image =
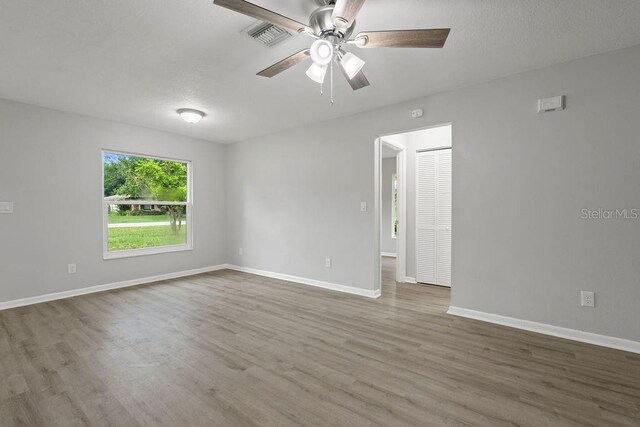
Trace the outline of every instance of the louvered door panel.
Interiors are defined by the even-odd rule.
[[[417,276],[416,280],[420,283],[425,283],[434,284],[437,282],[436,261],[436,230],[432,229],[418,229],[417,232]]]
[[[451,286],[451,255],[452,195],[452,154],[451,150],[442,150],[436,152],[437,159],[436,164],[437,183],[436,188],[436,202],[437,210],[436,221],[437,225],[436,236],[436,275],[437,279],[436,284],[444,286]]]
[[[418,153],[417,158],[416,189],[417,216],[416,219],[416,225],[417,231],[416,235],[417,281],[423,283],[436,283],[436,218],[437,214],[436,205],[436,157],[431,153]]]
[[[451,150],[445,150],[417,153],[416,192],[416,238],[417,282],[426,283],[451,286],[451,230],[452,220],[451,216],[452,200],[451,187],[452,159]]]
[[[443,286],[451,287],[451,230],[438,230],[436,234],[437,250],[436,259],[436,284]]]

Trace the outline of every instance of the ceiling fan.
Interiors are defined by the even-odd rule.
[[[355,18],[366,0],[315,0],[320,5],[310,16],[308,26],[272,11],[243,0],[214,0],[214,4],[275,25],[286,29],[305,34],[316,39],[310,47],[294,54],[261,71],[257,75],[271,78],[311,57],[313,63],[306,73],[309,78],[323,85],[328,69],[331,69],[331,78],[333,78],[333,62],[337,63],[354,91],[371,85],[362,71],[365,62],[354,54],[345,50],[345,45],[352,45],[361,48],[443,48],[451,29],[426,29],[383,31],[371,31],[361,32],[351,39],[356,23]]]

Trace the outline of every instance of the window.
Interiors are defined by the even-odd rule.
[[[152,254],[192,249],[191,192],[191,166],[190,162],[123,153],[103,151],[103,250],[105,259]]]
[[[398,232],[398,181],[397,174],[392,175],[392,216],[391,214],[392,222],[391,226],[392,234],[391,238],[397,238]]]

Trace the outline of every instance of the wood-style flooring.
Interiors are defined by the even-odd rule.
[[[387,271],[381,298],[376,300],[230,271],[213,273],[8,310],[0,312],[0,426],[27,425],[58,426],[91,425],[148,426],[283,425],[381,425],[390,426],[419,425],[640,426],[640,356],[446,315],[450,290],[426,285],[397,285]]]

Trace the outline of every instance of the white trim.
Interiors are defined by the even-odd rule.
[[[367,290],[359,288],[331,283],[321,281],[313,279],[306,278],[284,274],[272,272],[246,267],[234,265],[227,265],[226,268],[237,271],[262,276],[311,286],[352,294],[372,298],[377,298],[381,296],[380,290]]]
[[[136,152],[117,150],[104,148],[102,151],[107,153],[114,154],[124,155],[138,157],[169,161],[185,163],[191,162],[191,160],[175,158],[176,157],[171,157],[155,155],[145,154],[140,152]]]
[[[382,195],[382,187],[381,183],[382,177],[382,139],[376,138],[374,142],[374,230],[374,234],[373,271],[374,279],[373,288],[376,290],[381,290],[382,278],[382,264],[380,255],[381,249],[382,224],[381,217]]]
[[[407,190],[408,186],[407,177],[407,152],[406,147],[402,147],[403,149],[399,153],[397,157],[398,192],[398,229],[396,245],[397,252],[396,267],[396,280],[401,282],[405,279],[406,273],[407,257],[406,248],[408,224],[407,219]]]
[[[416,278],[407,276],[406,275],[404,283],[417,284],[417,282]]]
[[[118,201],[104,200],[107,205],[155,205],[178,206],[188,206],[189,202],[173,202],[169,201],[149,200],[128,199],[124,200],[116,200]],[[175,163],[181,163],[180,161]]]
[[[634,341],[567,328],[510,317],[467,309],[459,307],[451,306],[447,313],[451,315],[468,318],[534,332],[538,333],[595,345],[640,354],[640,342]]]
[[[374,178],[375,200],[374,227],[375,227],[374,256],[374,275],[375,280],[374,285],[374,289],[381,290],[381,265],[380,261],[381,245],[380,238],[382,234],[381,220],[382,202],[382,187],[381,183],[382,167],[382,146],[384,145],[392,149],[397,152],[397,163],[396,174],[398,178],[398,230],[396,244],[397,251],[396,258],[396,274],[395,281],[401,283],[405,281],[406,267],[406,242],[407,238],[406,233],[407,228],[406,199],[406,183],[407,149],[403,144],[386,141],[379,137],[375,139],[374,148]]]
[[[174,245],[170,246],[157,246],[146,248],[130,250],[115,251],[111,251],[103,254],[103,259],[108,260],[143,256],[177,252],[188,251],[192,251],[195,249],[191,246],[185,245]]]
[[[389,257],[396,258],[397,254],[395,253],[385,252],[381,252],[381,256],[385,257]]]
[[[26,298],[4,302],[0,302],[0,310],[4,310],[24,306],[46,302],[63,299],[110,290],[128,287],[171,279],[189,276],[226,269],[227,265],[221,265],[183,271],[135,279],[119,282],[83,288]]]

